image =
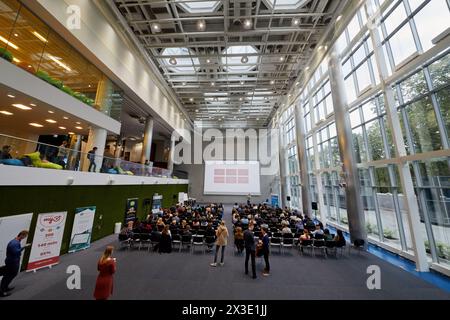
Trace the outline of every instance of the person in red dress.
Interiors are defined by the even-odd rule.
[[[94,296],[96,300],[107,300],[113,292],[113,276],[116,270],[116,259],[112,257],[114,246],[108,246],[100,259],[98,263],[98,268],[99,274],[97,278]]]

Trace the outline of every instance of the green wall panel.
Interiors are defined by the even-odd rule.
[[[78,186],[0,187],[0,217],[30,213],[34,213],[30,233],[30,239],[32,240],[38,214],[41,213],[67,211],[68,213],[61,250],[61,254],[67,253],[71,234],[74,216],[76,208],[81,207],[96,206],[97,208],[93,229],[92,242],[114,233],[114,223],[124,221],[126,201],[129,198],[139,198],[138,213],[139,219],[144,219],[151,206],[143,207],[144,199],[151,199],[155,193],[163,195],[163,206],[168,207],[178,202],[178,192],[187,192],[189,185],[134,185],[132,186]],[[26,250],[24,261],[28,261],[29,250]]]

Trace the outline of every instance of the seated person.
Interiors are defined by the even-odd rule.
[[[216,235],[216,233],[213,227],[211,222],[209,222],[207,228],[205,232],[205,238],[212,239],[214,239],[214,241],[209,242],[208,240],[207,244],[207,247],[209,252],[212,251],[212,247],[213,248]]]
[[[292,234],[292,232],[288,225],[285,225],[281,232],[283,235],[288,234]]]
[[[316,239],[323,238],[324,231],[321,229],[320,225],[316,225],[316,229],[312,232],[311,233]]]
[[[342,230],[339,230],[338,228],[335,238],[333,239],[336,243],[336,247],[342,247],[346,246],[346,241],[343,234]]]
[[[330,233],[329,229],[325,229],[324,232],[323,237],[324,235],[324,240],[328,241],[332,241],[333,239],[333,238]]]
[[[177,222],[175,219],[173,219],[169,227],[169,229],[172,233],[176,234],[174,233],[178,233],[179,230]]]
[[[200,227],[200,221],[197,219],[195,219],[192,224],[193,228],[193,229],[198,230]]]
[[[244,250],[244,236],[243,231],[241,227],[237,227],[234,234],[234,239],[235,245],[238,251],[238,253],[242,253]]]
[[[162,218],[159,218],[156,224],[156,226],[159,232],[163,232],[161,231],[163,230],[165,225]]]
[[[240,220],[241,224],[246,225],[250,224],[249,223],[249,220],[247,216],[245,216]]]
[[[299,231],[303,232],[304,228],[304,225],[302,219],[298,218],[297,219],[295,226],[297,230],[297,232]]]
[[[299,238],[299,240],[300,242],[304,240],[310,240],[311,238],[308,230],[306,229],[304,229],[303,233]]]
[[[191,229],[189,225],[186,225],[186,227],[183,232],[183,236],[190,236],[188,235],[192,236],[192,234]]]
[[[12,149],[11,146],[7,145],[3,146],[1,151],[0,152],[0,160],[3,160],[12,159],[12,157],[10,153]]]

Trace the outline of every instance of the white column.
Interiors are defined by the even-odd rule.
[[[148,117],[146,120],[143,145],[141,159],[141,164],[145,164],[146,160],[150,161],[153,132],[153,128],[154,122],[152,117]]]
[[[367,241],[367,235],[365,227],[365,219],[360,190],[360,185],[355,155],[352,142],[352,134],[349,113],[347,109],[347,99],[342,68],[339,55],[335,46],[329,56],[329,72],[335,119],[339,148],[343,165],[343,171],[346,181],[346,196],[347,212],[350,236],[352,242],[357,239],[362,239]]]
[[[102,166],[103,156],[105,148],[107,137],[107,130],[102,128],[94,127],[90,127],[89,135],[86,149],[86,153],[93,149],[95,147],[97,147],[95,162],[97,167],[95,172],[99,172]],[[89,162],[87,159],[87,154],[81,155],[84,159],[83,171],[87,171],[89,167]]]
[[[385,109],[386,109],[388,124],[391,130],[393,141],[395,146],[396,154],[399,159],[398,164],[399,176],[405,200],[404,204],[410,229],[411,237],[414,253],[414,257],[417,271],[424,272],[428,272],[429,268],[424,241],[421,232],[421,224],[418,205],[414,190],[414,186],[408,162],[400,160],[407,155],[400,123],[395,103],[395,96],[391,86],[385,84],[385,80],[389,77],[388,73],[387,62],[383,53],[381,43],[381,38],[378,28],[369,28],[372,43],[374,48],[374,52],[381,80],[381,86],[384,93]],[[366,13],[370,16],[372,21],[377,21],[376,13],[372,6],[366,4]]]
[[[174,166],[175,148],[175,141],[174,137],[171,137],[171,144],[169,154],[168,165],[168,169],[171,175],[173,172]]]

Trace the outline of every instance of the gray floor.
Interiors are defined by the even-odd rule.
[[[138,300],[278,300],[323,299],[339,300],[346,299],[450,299],[450,294],[397,267],[390,264],[368,253],[364,253],[359,256],[355,253],[344,257],[325,259],[321,257],[301,256],[295,249],[281,254],[274,248],[271,258],[272,274],[268,277],[262,277],[263,261],[257,258],[258,279],[254,280],[244,274],[244,257],[235,254],[233,246],[227,246],[224,267],[213,268],[209,266],[213,258],[212,254],[203,254],[200,249],[195,253],[174,253],[165,255],[144,251],[116,251],[115,256],[118,262],[118,267],[114,282],[114,293],[112,299],[121,300],[129,299]],[[90,250],[62,256],[61,263],[51,269],[45,269],[32,273],[23,273],[18,276],[13,284],[16,288],[11,296],[5,299],[69,300],[92,299],[97,274],[96,263],[106,245],[112,244],[118,246],[115,236],[110,236],[93,244]],[[82,273],[82,290],[68,290],[66,284],[67,276],[66,270],[69,265],[79,265]],[[381,269],[381,290],[368,290],[366,284],[368,276],[366,272],[369,265],[378,265]],[[226,216],[229,224],[229,212]]]

